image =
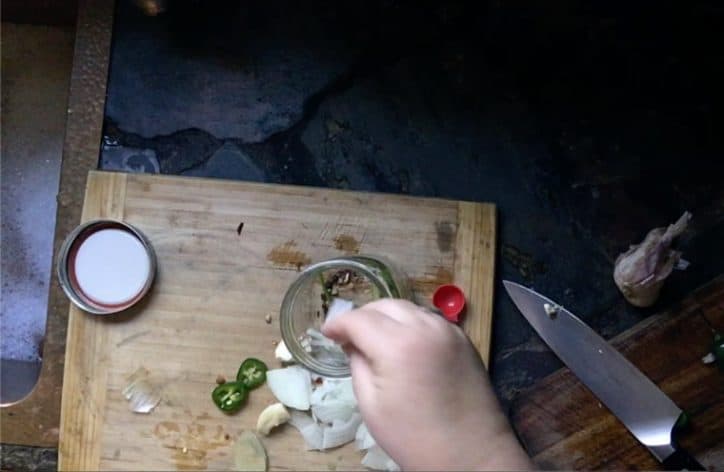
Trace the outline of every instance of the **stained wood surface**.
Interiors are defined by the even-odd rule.
[[[407,272],[418,302],[427,303],[436,286],[454,281],[462,286],[469,298],[465,327],[487,363],[490,339],[495,245],[495,209],[493,205],[435,199],[200,179],[90,172],[82,220],[106,217],[122,219],[138,227],[150,240],[158,256],[158,276],[148,299],[128,313],[101,317],[70,309],[62,403],[59,460],[61,470],[220,470],[232,467],[231,445],[243,429],[252,429],[261,410],[275,400],[266,386],[252,392],[244,409],[231,417],[217,410],[209,398],[218,374],[233,378],[242,359],[254,355],[274,367],[273,342],[279,339],[278,313],[285,290],[306,264],[326,258],[359,253],[386,256]],[[302,437],[292,428],[285,425],[264,441],[272,470],[359,470],[361,455],[351,444],[325,453],[304,451]],[[133,414],[121,393],[127,377],[140,367],[148,368],[152,379],[164,385],[161,404],[150,415]],[[274,318],[270,325],[264,321],[268,313]]]
[[[711,347],[713,329],[724,332],[724,276],[720,276],[668,311],[647,319],[612,340],[612,344],[666,393],[691,419],[691,428],[679,435],[680,444],[697,458],[702,465],[720,470],[724,467],[724,373],[713,365],[704,365],[701,360]],[[523,443],[538,465],[545,469],[623,469],[656,470],[662,467],[654,458],[568,369],[563,369],[540,381],[518,398],[513,409],[514,425]]]

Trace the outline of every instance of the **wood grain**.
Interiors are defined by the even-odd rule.
[[[104,406],[106,402],[106,381],[109,358],[103,355],[107,344],[108,330],[103,318],[95,316],[87,316],[79,309],[71,304],[68,327],[68,336],[66,344],[66,358],[61,405],[59,455],[59,470],[83,470],[95,468],[100,456],[99,448],[104,418]],[[101,218],[123,220],[123,203],[126,192],[126,174],[109,174],[103,179],[89,178],[86,189],[86,197],[82,215],[83,221]]]
[[[666,393],[691,419],[692,428],[680,435],[679,443],[705,466],[720,468],[724,465],[724,373],[712,365],[704,365],[700,360],[708,351],[712,341],[712,328],[724,333],[724,276],[720,276],[666,312],[650,317],[613,339],[611,343]],[[539,382],[516,400],[513,409],[513,421],[521,440],[538,465],[545,469],[609,469],[654,470],[662,467],[654,458],[568,369],[562,369]]]
[[[485,360],[489,349],[495,243],[495,208],[491,205],[401,196],[188,178],[128,175],[123,186],[121,174],[90,173],[84,220],[110,211],[142,230],[152,243],[158,258],[157,282],[140,307],[119,316],[95,317],[71,309],[61,429],[60,468],[67,470],[174,470],[217,470],[231,467],[230,446],[242,430],[253,428],[260,410],[274,401],[268,388],[255,389],[241,413],[229,416],[217,410],[209,398],[217,375],[232,377],[243,359],[254,355],[274,367],[273,342],[280,338],[277,316],[285,290],[307,263],[345,254],[363,253],[384,256],[398,265],[409,276],[418,302],[427,304],[436,285],[453,281],[461,285],[470,299],[466,327]],[[272,469],[359,470],[361,455],[350,445],[324,453],[304,451],[302,437],[286,425],[265,440]],[[150,370],[152,380],[164,386],[161,403],[149,416],[131,413],[121,392],[128,376],[141,366]],[[274,319],[270,325],[263,320],[269,313]]]
[[[463,324],[464,329],[475,345],[479,348],[481,356],[487,367],[489,359],[489,348],[491,340],[492,309],[493,287],[495,268],[494,250],[496,237],[496,219],[495,206],[490,204],[479,204],[468,202],[460,202],[458,206],[459,229],[457,233],[454,272],[455,282],[469,289],[466,292],[466,317]]]

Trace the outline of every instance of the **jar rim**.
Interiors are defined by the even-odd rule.
[[[342,367],[328,365],[320,361],[306,351],[295,334],[293,314],[294,302],[310,277],[316,277],[319,273],[332,269],[349,269],[362,274],[380,291],[380,298],[394,298],[395,296],[382,278],[367,266],[367,262],[374,262],[388,268],[387,262],[377,257],[363,255],[332,258],[318,262],[307,267],[289,287],[282,302],[280,313],[280,328],[283,341],[295,360],[308,369],[322,376],[337,378],[350,376],[349,364]]]

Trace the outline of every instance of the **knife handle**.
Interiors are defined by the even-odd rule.
[[[671,471],[689,470],[692,471],[696,470],[701,471],[708,470],[703,466],[691,455],[683,449],[679,448],[674,451],[675,452],[665,459],[662,463],[664,470]]]

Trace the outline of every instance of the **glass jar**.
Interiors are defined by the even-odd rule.
[[[321,328],[327,316],[328,309],[334,298],[340,298],[353,303],[356,308],[380,298],[411,298],[406,276],[385,259],[371,256],[350,256],[321,261],[306,268],[288,289],[281,306],[280,323],[282,338],[295,361],[317,374],[328,377],[345,377],[350,375],[349,362],[341,347],[321,334]]]

